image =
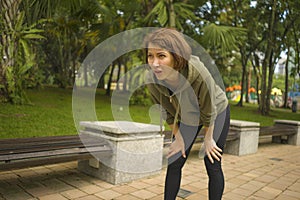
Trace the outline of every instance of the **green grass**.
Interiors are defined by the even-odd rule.
[[[43,89],[28,90],[28,95],[32,102],[32,105],[22,105],[0,104],[0,138],[11,138],[32,137],[58,135],[67,135],[78,134],[74,124],[72,109],[72,89],[62,89],[51,87],[46,87]],[[261,116],[257,110],[257,105],[247,104],[243,107],[237,107],[234,102],[231,102],[231,118],[235,119],[260,122],[262,126],[267,126],[272,125],[274,119],[283,119],[300,120],[300,113],[292,113],[290,109],[273,109],[270,114],[270,116]],[[153,122],[153,123],[158,124],[159,118],[159,111],[152,108],[149,117],[149,107],[143,106],[131,106],[129,110],[133,121],[147,123]],[[95,105],[97,117],[98,120],[114,120],[111,110],[111,106],[110,97],[104,95],[104,91],[99,90],[96,94]],[[121,116],[124,111],[119,110],[117,114]]]
[[[244,103],[243,107],[236,106],[237,102],[230,102],[231,106],[231,117],[232,119],[243,120],[248,121],[259,122],[261,126],[270,126],[274,124],[274,120],[278,119],[295,120],[300,121],[300,112],[294,113],[290,109],[276,108],[271,108],[271,110],[268,116],[263,116],[259,113],[258,109],[258,105],[254,104]]]

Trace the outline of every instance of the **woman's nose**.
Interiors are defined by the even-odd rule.
[[[160,66],[159,65],[159,61],[156,57],[155,59],[154,57],[152,65],[156,67]]]

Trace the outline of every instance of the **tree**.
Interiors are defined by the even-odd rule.
[[[194,7],[192,4],[188,4],[184,2],[172,0],[157,0],[155,5],[151,10],[147,16],[145,18],[145,22],[146,22],[148,26],[155,25],[157,25],[165,27],[177,28],[179,30],[183,30],[183,24],[185,24],[187,20],[193,21],[197,19],[193,11]]]
[[[270,110],[270,97],[272,86],[273,76],[275,68],[275,62],[279,57],[281,52],[284,50],[287,39],[288,34],[292,29],[294,22],[299,18],[299,13],[296,14],[288,10],[290,5],[291,1],[286,1],[274,0],[269,2],[264,3],[260,2],[258,6],[262,8],[265,8],[266,12],[262,13],[262,17],[268,19],[266,22],[267,26],[265,27],[264,32],[266,40],[261,47],[261,48],[265,55],[262,64],[262,70],[261,101],[259,107],[260,112],[264,115],[268,115]]]
[[[29,25],[25,19],[25,12],[20,9],[20,0],[15,1],[9,0],[5,0],[1,2],[0,6],[1,18],[1,35],[0,40],[2,48],[1,57],[4,59],[1,59],[0,76],[0,94],[2,97],[1,101],[7,102],[17,103],[19,104],[28,102],[24,90],[26,79],[28,76],[28,72],[31,67],[35,65],[35,56],[32,50],[33,40],[44,38],[40,33],[44,32],[40,29],[36,28],[37,23]]]

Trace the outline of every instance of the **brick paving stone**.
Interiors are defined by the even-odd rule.
[[[125,194],[127,195],[124,195],[114,198],[114,200],[140,200],[142,199],[135,196],[129,194]]]
[[[24,189],[25,190],[27,190],[25,191],[35,197],[38,197],[47,195],[52,194],[56,194],[54,193],[58,192],[50,188],[48,188],[40,184],[39,186],[38,183],[32,183],[32,185],[28,186],[27,184]],[[33,185],[38,184],[35,186]]]
[[[246,199],[246,197],[242,195],[231,192],[229,193],[227,193],[223,195],[223,199],[226,200],[224,199],[229,200],[241,200]]]
[[[107,200],[114,199],[118,197],[120,197],[123,195],[119,193],[110,189],[108,189],[103,191],[102,191],[98,193],[95,193],[94,195],[103,199]]]
[[[255,191],[254,191],[247,189],[241,188],[238,188],[234,189],[230,192],[233,193],[244,196],[244,197],[248,197],[252,195]]]
[[[191,194],[191,195],[185,198],[185,199],[190,200],[195,200],[204,199],[208,199],[207,195],[206,195],[195,193],[196,194]]]
[[[107,189],[114,187],[114,185],[103,181],[101,180],[93,180],[92,183],[102,188]]]
[[[78,189],[70,189],[72,190],[68,190],[60,193],[60,194],[69,199],[73,199],[85,196],[88,194]]]
[[[56,191],[56,192],[60,192],[73,189],[72,186],[71,186],[60,180],[56,178],[52,178],[54,179],[49,179],[41,181],[42,184],[46,186],[46,187]]]
[[[52,195],[48,195],[39,197],[39,200],[55,200],[53,199],[58,200],[69,200],[67,198],[59,194],[50,194]]]
[[[160,185],[154,185],[145,189],[153,193],[158,194],[163,194],[164,190],[164,187]]]
[[[134,181],[128,184],[128,185],[133,187],[137,189],[143,189],[151,186],[151,184],[140,181]]]
[[[7,200],[26,200],[31,199],[34,197],[29,194],[23,191],[21,192],[11,193],[7,193],[3,195],[3,198]]]
[[[143,190],[139,190],[131,193],[131,195],[135,196],[139,198],[145,199],[149,199],[154,197],[158,195],[145,189],[141,189]]]
[[[293,197],[286,195],[282,194],[280,195],[273,200],[299,200],[299,197]]]
[[[255,180],[259,182],[269,183],[277,179],[278,178],[273,176],[267,175],[263,175],[261,176],[256,178]]]
[[[299,198],[300,200],[300,192],[296,192],[291,190],[285,190],[282,194],[292,197]]]
[[[256,196],[253,196],[246,198],[246,200],[266,200],[266,198]]]
[[[257,191],[263,187],[265,186],[265,184],[261,184],[260,182],[255,181],[252,181],[248,182],[240,186],[240,188],[248,190],[252,192],[253,193]]]
[[[132,192],[136,191],[136,188],[135,188],[131,186],[125,185],[121,185],[117,187],[114,187],[111,189],[123,195],[126,194],[132,193]]]
[[[283,191],[287,189],[290,185],[291,184],[286,182],[275,180],[277,181],[274,181],[267,185],[269,187],[277,189]]]
[[[200,180],[202,181],[198,181],[190,183],[185,185],[186,184],[182,184],[182,187],[186,187],[186,185],[194,187],[200,189],[198,190],[203,189],[207,189],[208,187],[208,181],[202,180],[204,181]]]
[[[272,200],[278,196],[278,194],[272,192],[272,191],[270,192],[263,189],[261,190],[260,190],[255,193],[254,192],[254,196],[263,197],[263,198]]]
[[[227,169],[223,170],[224,171],[224,175],[225,179],[229,180],[229,179],[237,177],[241,175],[241,172],[230,170],[225,170]]]
[[[295,182],[297,183],[293,183],[289,188],[290,190],[295,191],[300,193],[300,182]],[[300,177],[298,177],[298,181],[300,181]]]
[[[102,198],[92,195],[87,195],[89,196],[85,196],[74,199],[75,200],[104,200]]]
[[[149,198],[149,200],[160,200],[164,199],[164,198],[163,194],[156,196],[152,198]],[[121,199],[120,198],[120,200],[121,200]]]
[[[247,180],[244,180],[238,177],[235,177],[237,178],[233,178],[226,181],[232,183],[239,185],[242,185],[248,182]]]
[[[0,176],[0,180],[10,181],[8,180],[12,179],[17,179],[20,177],[16,174],[12,173],[5,173]]]
[[[96,185],[91,184],[86,186],[80,187],[78,189],[88,194],[94,194],[102,191],[106,189],[104,189]]]
[[[159,176],[155,176],[150,178],[142,179],[142,183],[143,182],[147,184],[160,184],[164,182],[165,181],[165,177],[163,176],[157,175]]]

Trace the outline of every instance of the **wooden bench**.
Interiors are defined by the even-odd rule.
[[[300,145],[300,122],[296,121],[288,120],[275,120],[273,126],[260,127],[260,128],[259,136],[272,136],[272,142],[277,143],[286,143],[294,145]]]
[[[103,140],[103,141],[87,139],[83,142],[79,135],[73,135],[69,136],[56,136],[42,137],[28,138],[6,139],[0,139],[0,170],[15,169],[19,168],[30,167],[48,164],[52,164],[71,161],[82,160],[86,160],[94,156],[91,154],[97,153],[97,157],[100,154],[106,156],[111,153],[111,149],[107,142]]]

